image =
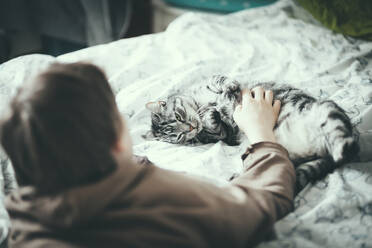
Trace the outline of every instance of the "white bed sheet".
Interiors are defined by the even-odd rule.
[[[279,83],[288,83],[305,90],[319,98],[330,98],[344,108],[362,132],[362,162],[349,164],[337,170],[314,185],[309,185],[295,199],[295,211],[276,224],[277,239],[263,243],[260,247],[372,247],[372,202],[372,43],[348,38],[320,27],[311,17],[289,0],[283,0],[271,6],[248,10],[222,17],[190,13],[179,18],[163,33],[122,40],[82,50],[55,58],[43,55],[34,55],[18,58],[0,66],[0,111],[20,84],[31,77],[51,63],[57,61],[61,62],[88,61],[103,67],[115,92],[120,111],[125,115],[129,124],[136,154],[145,155],[157,165],[164,168],[197,175],[217,184],[224,184],[231,174],[241,169],[240,155],[246,147],[231,147],[221,143],[190,147],[180,146],[154,141],[145,141],[140,136],[149,130],[150,117],[144,106],[146,102],[165,97],[173,90],[197,85],[210,76],[217,74],[227,75],[241,81],[275,81]]]

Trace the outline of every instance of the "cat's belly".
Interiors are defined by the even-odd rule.
[[[314,126],[314,118],[317,118],[317,116],[307,115],[300,115],[296,112],[288,114],[286,114],[284,110],[279,116],[278,120],[280,123],[274,132],[278,143],[285,147],[289,154],[290,159],[295,161],[298,160],[302,160],[307,158],[320,157],[324,156],[326,153],[326,149],[324,145],[324,136],[319,134],[322,132],[315,127]]]

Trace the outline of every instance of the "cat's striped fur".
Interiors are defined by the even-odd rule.
[[[273,83],[248,84],[241,84],[236,81],[223,76],[214,76],[207,84],[189,91],[170,95],[165,101],[151,102],[146,105],[148,109],[152,111],[152,120],[151,135],[159,140],[178,144],[201,143],[209,143],[221,140],[230,145],[239,145],[239,130],[232,118],[233,111],[240,100],[240,93],[242,88],[253,88],[257,86],[272,90],[275,98],[281,100],[281,110],[274,131],[278,142],[288,150],[291,159],[296,166],[297,180],[297,191],[301,190],[308,182],[312,182],[321,178],[341,164],[352,159],[358,153],[357,136],[345,111],[332,101],[320,101],[299,89],[286,85],[281,85]]]

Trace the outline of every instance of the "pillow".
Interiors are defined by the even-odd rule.
[[[368,40],[372,40],[372,0],[326,0],[328,1],[320,0],[296,0],[302,7],[308,11],[319,21],[326,27],[336,32],[354,37]]]

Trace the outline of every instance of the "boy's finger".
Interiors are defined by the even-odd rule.
[[[252,99],[252,96],[250,90],[247,89],[243,89],[242,92],[242,106],[247,106],[250,99]]]
[[[266,92],[265,90],[265,98],[266,102],[267,102],[272,105],[273,101],[273,92],[271,90],[267,90]]]
[[[264,90],[263,88],[258,86],[259,87],[256,87],[253,89],[254,93],[254,98],[257,100],[262,100],[264,97]]]
[[[278,116],[280,111],[281,106],[281,102],[279,100],[275,100],[273,107],[275,115]]]

